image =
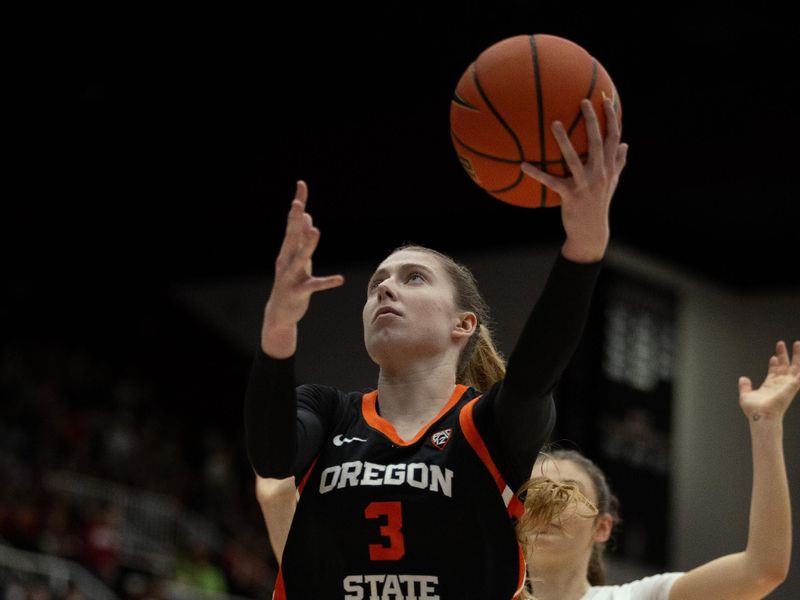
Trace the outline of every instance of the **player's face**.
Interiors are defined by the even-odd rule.
[[[599,523],[608,517],[595,517],[592,508],[583,503],[571,507],[565,514],[549,525],[540,529],[530,538],[526,548],[526,553],[533,560],[546,561],[552,559],[577,561],[591,553],[592,547],[595,541],[605,541],[598,538],[604,536]],[[575,484],[586,498],[596,505],[597,501],[597,493],[589,475],[578,465],[568,460],[544,458],[536,462],[533,471],[533,476],[543,476],[559,482]]]
[[[380,365],[395,363],[410,351],[416,357],[439,356],[458,347],[458,340],[453,334],[453,329],[459,322],[459,315],[463,313],[456,308],[454,297],[454,288],[449,276],[436,256],[423,251],[401,250],[392,254],[381,263],[368,283],[367,298],[362,314],[365,344],[368,352],[374,361]]]

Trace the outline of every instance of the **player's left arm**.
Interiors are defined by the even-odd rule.
[[[493,405],[495,425],[508,460],[521,482],[528,478],[534,460],[554,421],[554,407],[551,394],[579,343],[587,319],[594,287],[609,240],[609,206],[627,157],[627,144],[620,144],[621,133],[611,100],[604,101],[607,130],[605,141],[602,137],[599,121],[588,99],[582,105],[589,145],[589,155],[585,166],[574,149],[562,124],[554,122],[553,131],[571,172],[571,177],[560,178],[544,173],[526,162],[522,167],[523,172],[551,188],[561,196],[561,212],[566,238],[546,285],[509,358],[507,372]]]
[[[669,600],[753,600],[763,598],[784,581],[788,573],[791,554],[791,516],[789,491],[783,449],[783,416],[800,388],[800,341],[794,341],[791,361],[784,342],[778,342],[775,355],[770,359],[766,378],[760,387],[754,390],[750,379],[742,376],[739,380],[739,404],[748,421],[752,448],[753,476],[747,546],[744,551],[724,556],[691,570],[675,581],[669,596]]]

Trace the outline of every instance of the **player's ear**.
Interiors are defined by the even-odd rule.
[[[477,328],[477,317],[474,312],[465,311],[458,313],[454,326],[453,333],[454,338],[458,339],[471,337]]]
[[[613,527],[613,517],[608,513],[604,513],[596,517],[593,539],[596,542],[606,542],[610,537]]]

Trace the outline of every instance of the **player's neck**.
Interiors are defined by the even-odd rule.
[[[537,560],[536,569],[529,561],[528,568],[528,574],[533,582],[534,594],[537,600],[580,600],[586,592],[590,586],[585,575],[581,576],[587,572],[588,562],[576,566],[574,562],[567,560],[561,560],[552,562]]]
[[[378,385],[378,406],[381,417],[390,422],[402,439],[407,440],[413,438],[419,430],[426,425],[435,417],[451,398],[455,388],[455,376],[452,365],[444,364],[418,364],[411,368],[397,370],[381,368]]]

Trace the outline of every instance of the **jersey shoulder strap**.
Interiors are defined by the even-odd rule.
[[[523,514],[524,506],[515,493],[506,483],[475,424],[473,416],[473,411],[475,404],[482,396],[478,396],[465,405],[461,410],[459,416],[459,422],[463,433],[469,444],[483,463],[492,476],[507,508],[509,516],[518,518]]]

